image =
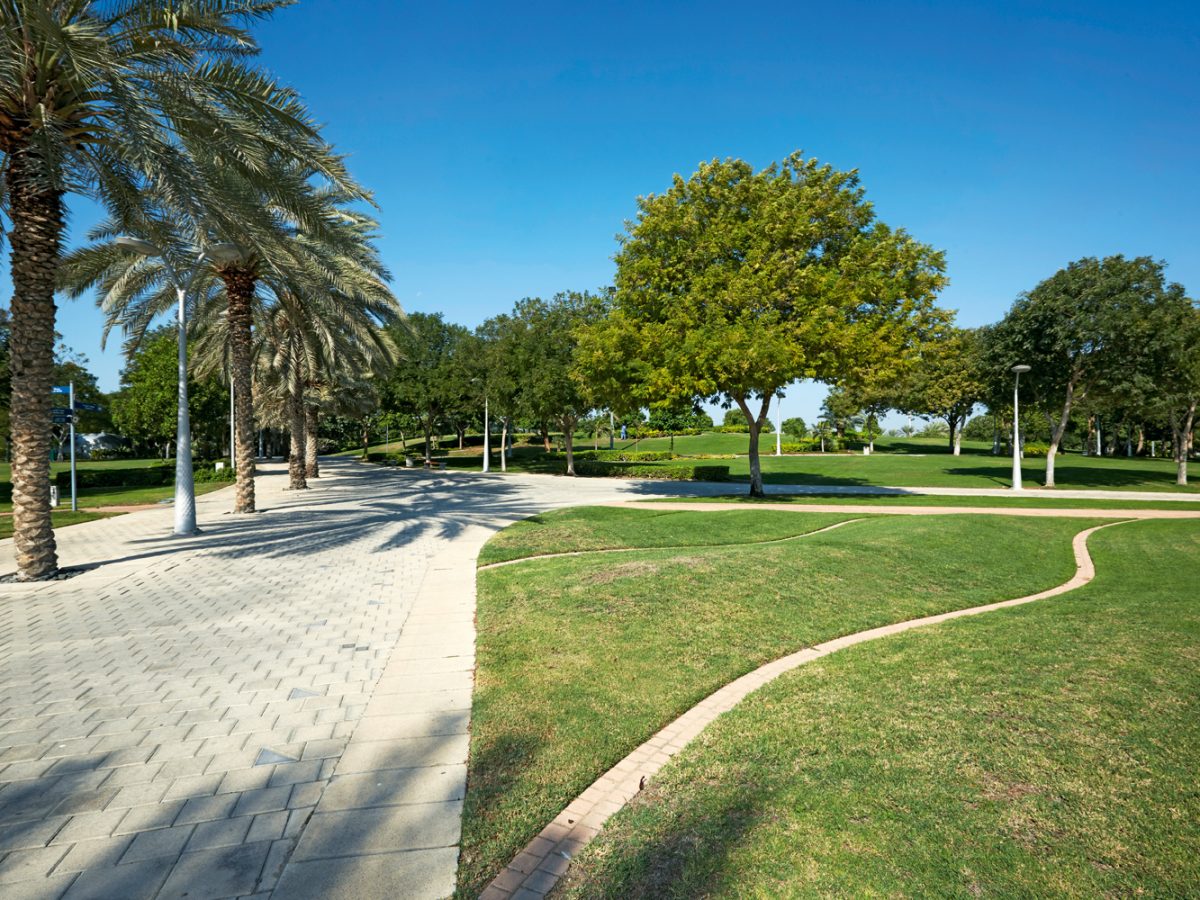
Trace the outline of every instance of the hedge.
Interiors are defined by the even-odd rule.
[[[674,459],[676,455],[669,451],[600,450],[579,450],[574,453],[576,460],[593,460],[609,462],[640,462],[663,461]]]
[[[584,477],[618,477],[684,481],[726,481],[729,476],[729,466],[706,465],[688,466],[679,465],[669,466],[633,465],[591,460],[579,460],[574,467],[576,475]]]

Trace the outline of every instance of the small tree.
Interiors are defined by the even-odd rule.
[[[946,423],[951,451],[957,457],[961,452],[962,428],[973,410],[987,395],[987,374],[984,368],[978,335],[974,331],[950,327],[944,330],[934,339],[926,342],[920,347],[919,357],[899,390],[897,408],[903,412],[939,419]]]
[[[808,433],[808,429],[806,424],[802,418],[798,417],[792,417],[782,421],[782,429],[784,433],[791,437],[798,439],[804,438]]]
[[[877,221],[854,172],[839,172],[795,154],[757,173],[740,159],[704,163],[688,180],[678,175],[667,192],[638,199],[638,220],[628,223],[617,257],[616,304],[610,318],[583,338],[581,359],[588,374],[603,377],[618,358],[634,359],[619,370],[630,377],[623,387],[642,404],[700,399],[740,409],[749,428],[750,495],[764,496],[758,442],[772,398],[800,377],[833,380],[868,361],[885,361],[902,356],[915,341],[916,326],[933,310],[933,298],[944,282],[942,254]]]
[[[1193,444],[1197,407],[1200,402],[1200,311],[1179,289],[1170,291],[1158,311],[1149,330],[1148,357],[1153,409],[1166,418],[1171,430],[1173,450],[1177,469],[1176,484],[1188,484],[1188,456]]]

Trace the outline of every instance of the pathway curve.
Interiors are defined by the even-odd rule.
[[[282,898],[442,897],[453,890],[464,783],[474,646],[474,566],[478,549],[496,529],[545,509],[648,493],[633,483],[406,472],[329,459],[310,491],[289,493],[283,465],[265,465],[257,482],[260,514],[231,516],[232,491],[223,490],[198,497],[199,536],[172,537],[169,505],[59,529],[60,562],[86,571],[66,581],[0,585],[0,896],[7,898],[219,898],[270,894]],[[0,574],[14,569],[11,540],[0,541]]]
[[[717,717],[735,707],[744,698],[786,672],[847,647],[921,627],[1050,598],[1081,587],[1094,579],[1095,568],[1087,548],[1087,539],[1098,530],[1122,523],[1114,522],[1080,531],[1071,542],[1076,562],[1076,574],[1062,584],[1033,595],[924,617],[866,630],[823,642],[766,664],[725,685],[667,725],[596,780],[543,829],[485,890],[479,900],[533,900],[549,893],[569,867],[571,861],[596,835],[608,819],[639,793],[646,780],[654,775]]]

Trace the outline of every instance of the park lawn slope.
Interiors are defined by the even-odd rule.
[[[1161,500],[1079,499],[1001,495],[997,496],[954,496],[923,494],[785,494],[769,494],[764,498],[754,498],[741,493],[733,495],[724,495],[704,497],[672,497],[669,502],[703,504],[736,503],[750,507],[759,504],[782,503],[802,507],[806,505],[886,506],[977,507],[1027,509],[1077,509],[1122,510],[1160,509],[1195,512],[1200,510],[1200,501],[1168,499]],[[662,502],[660,498],[631,501],[635,503],[650,503]],[[847,514],[856,511],[847,508]]]
[[[78,511],[74,512],[69,510],[61,511],[57,510],[52,513],[52,522],[55,529],[108,517],[116,514]],[[0,539],[9,538],[13,536],[13,520],[11,515],[2,515],[0,519]]]
[[[773,541],[797,536],[854,517],[835,514],[811,514],[800,517],[764,516],[760,510],[737,510],[715,515],[712,511],[665,511],[600,507],[576,507],[539,514],[516,523],[496,535],[481,551],[478,564],[483,565],[546,554],[629,548],[671,547]]]
[[[774,544],[746,544],[752,525],[719,512],[712,517],[731,546],[644,550],[631,553],[535,560],[478,573],[477,668],[459,886],[461,895],[473,897],[547,823],[594,779],[665,724],[722,685],[772,659],[823,640],[883,624],[1032,593],[1063,582],[1075,572],[1070,539],[1089,522],[1054,518],[1007,519],[983,516],[866,519],[802,539]],[[776,517],[787,517],[787,529],[799,529],[805,513],[755,511],[764,534],[778,534]],[[634,510],[623,510],[634,534],[646,521]]]
[[[1200,608],[1195,588],[1200,526],[1189,522],[1147,521],[1107,528],[1089,539],[1098,574],[1093,583],[1067,595],[855,646],[784,675],[714,723],[613,820],[573,865],[557,897],[650,898],[801,896],[1188,896],[1200,885],[1200,794],[1195,785],[1200,756]]]

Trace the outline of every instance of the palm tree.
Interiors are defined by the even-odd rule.
[[[0,208],[8,214],[12,281],[12,407],[14,532],[19,578],[46,578],[57,570],[57,557],[49,506],[49,442],[56,285],[65,223],[65,195],[82,192],[100,201],[118,218],[139,205],[140,190],[152,182],[187,206],[203,201],[186,159],[199,147],[219,147],[229,172],[252,181],[261,180],[271,153],[317,157],[327,178],[342,179],[341,163],[328,153],[298,99],[243,62],[257,48],[245,26],[284,4],[278,0],[192,0],[185,4],[164,4],[155,0],[0,0]]]

